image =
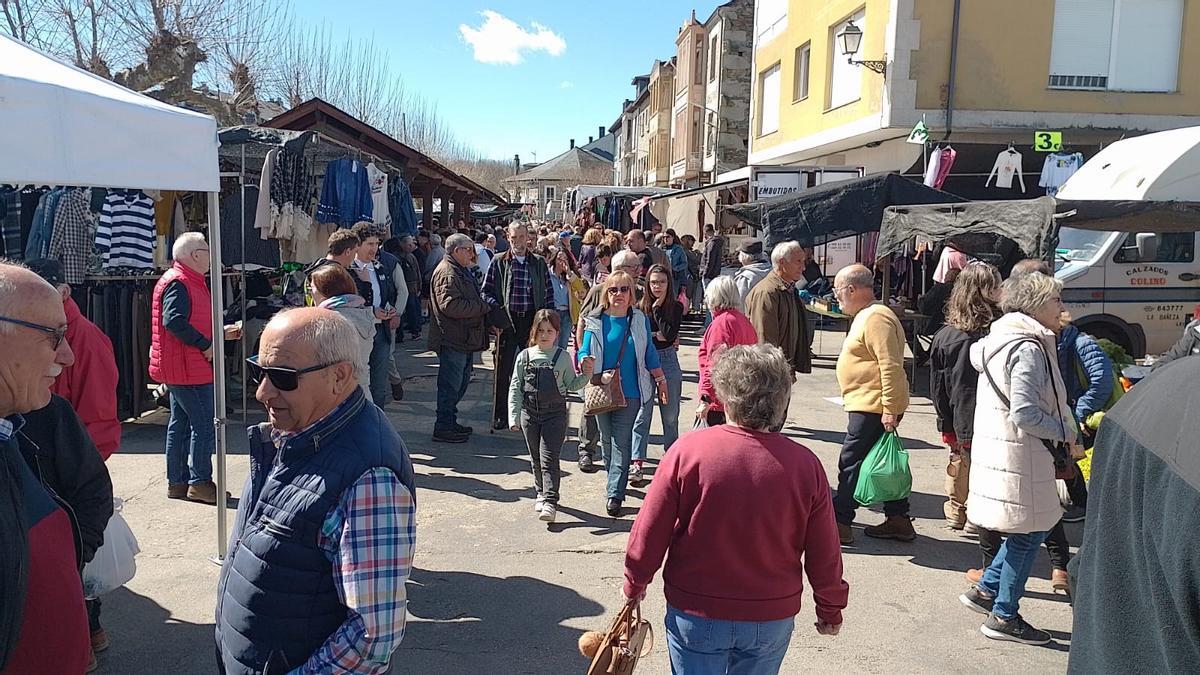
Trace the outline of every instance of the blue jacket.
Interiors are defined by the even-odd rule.
[[[303,665],[348,618],[334,581],[331,562],[317,542],[321,527],[346,490],[371,468],[387,467],[415,497],[414,476],[407,449],[380,409],[366,400],[359,387],[350,397],[318,424],[275,447],[268,423],[249,428],[250,473],[239,505],[229,553],[221,569],[216,614],[216,642],[223,673],[244,675],[288,672]]]
[[[1102,410],[1113,392],[1113,366],[1107,355],[1092,336],[1081,332],[1073,325],[1068,325],[1058,336],[1058,361],[1068,396],[1078,423],[1086,420],[1091,414]],[[1087,378],[1088,382],[1081,382],[1079,376],[1080,365]]]
[[[665,250],[671,265],[673,278],[677,287],[688,284],[689,280],[687,256],[683,248],[677,243],[665,248]]]
[[[345,157],[331,162],[327,165],[316,216],[317,221],[323,223],[335,223],[342,227],[348,228],[360,221],[373,222],[373,202],[365,164]]]

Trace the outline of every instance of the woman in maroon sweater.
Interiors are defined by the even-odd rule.
[[[800,609],[805,567],[815,601],[818,633],[837,635],[850,588],[842,578],[841,553],[827,479],[819,461],[810,450],[769,429],[782,426],[791,389],[791,370],[780,349],[770,345],[736,346],[723,353],[711,370],[718,398],[725,404],[727,424],[683,435],[663,458],[630,535],[626,557],[624,595],[639,600],[666,556],[663,578],[667,607],[666,624],[673,673],[724,672],[736,662],[739,673],[766,674],[779,672]]]

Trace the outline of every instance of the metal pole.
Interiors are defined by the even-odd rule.
[[[239,215],[241,248],[240,294],[241,298],[240,306],[242,330],[245,330],[247,307],[246,263],[245,259],[246,245],[246,225],[245,221],[246,207],[245,176],[245,144],[241,144],[240,148],[241,156],[241,164],[239,172],[240,200],[241,211]],[[239,371],[241,373],[242,423],[244,427],[247,423],[248,391],[245,363],[247,358],[247,347],[244,333],[239,341],[240,350]]]
[[[211,260],[211,294],[213,325],[213,338],[212,342],[213,356],[212,362],[214,382],[214,423],[216,458],[215,480],[217,492],[217,555],[212,561],[222,564],[227,551],[226,449],[225,420],[225,374],[223,328],[223,288],[220,234],[219,192],[209,192],[208,198],[209,243]]]

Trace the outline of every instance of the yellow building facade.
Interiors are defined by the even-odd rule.
[[[903,143],[911,127],[924,118],[932,139],[983,145],[1012,142],[1032,154],[1033,130],[1058,130],[1070,145],[1094,147],[1126,135],[1200,124],[1200,6],[1183,0],[864,0],[758,0],[756,11],[749,165],[855,166],[869,172],[905,170],[921,159],[921,146]],[[886,76],[848,63],[837,37],[851,19],[864,34],[857,59],[886,61]],[[957,49],[953,49],[955,6],[958,10]]]

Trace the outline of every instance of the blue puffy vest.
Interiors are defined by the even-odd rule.
[[[303,665],[347,618],[347,609],[339,599],[332,573],[332,563],[316,543],[323,523],[345,492],[362,474],[375,467],[390,468],[415,497],[414,477],[407,449],[382,412],[356,388],[350,398],[314,427],[285,441],[277,451],[272,442],[269,423],[248,429],[251,471],[239,507],[231,546],[220,575],[216,622],[217,653],[226,674],[283,674]]]

